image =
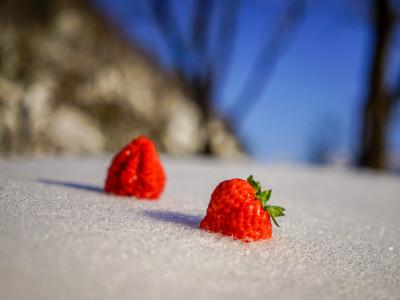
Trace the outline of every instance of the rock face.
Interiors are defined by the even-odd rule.
[[[221,120],[204,120],[197,105],[187,96],[172,75],[166,73],[148,56],[134,46],[128,43],[98,14],[84,1],[70,0],[1,0],[0,8],[0,154],[95,153],[114,151],[128,142],[137,135],[144,134],[155,140],[162,151],[179,155],[205,152],[206,146],[213,155],[228,156],[240,154],[241,150],[235,137],[221,125]]]

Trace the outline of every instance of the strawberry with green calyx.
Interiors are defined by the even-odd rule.
[[[247,180],[235,178],[221,182],[213,191],[206,215],[200,224],[200,228],[208,231],[220,233],[247,242],[267,239],[272,236],[272,229],[271,218],[277,226],[276,218],[284,215],[284,208],[277,206],[272,206],[267,204],[271,196],[271,190],[262,191],[259,183],[254,180],[250,175]]]
[[[277,206],[268,205],[267,203],[271,197],[272,191],[271,189],[262,191],[261,186],[259,181],[255,181],[252,175],[251,175],[247,178],[247,182],[253,186],[256,190],[255,196],[261,201],[262,206],[269,214],[271,218],[276,226],[280,227],[276,220],[276,218],[281,216],[285,216],[284,212],[285,210],[283,207]]]

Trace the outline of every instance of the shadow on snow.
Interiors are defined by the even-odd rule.
[[[62,186],[65,187],[92,192],[100,193],[104,193],[103,189],[97,186],[86,184],[79,183],[66,181],[57,180],[49,179],[39,179],[38,182],[45,184]]]
[[[158,221],[179,224],[189,227],[198,229],[202,217],[189,214],[168,211],[162,210],[145,210],[144,215]]]

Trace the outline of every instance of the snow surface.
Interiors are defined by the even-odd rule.
[[[167,189],[159,202],[148,202],[106,195],[101,190],[109,158],[64,158],[38,160],[20,159],[0,162],[0,299],[266,299],[400,299],[400,177],[333,168],[264,164],[248,161],[235,162],[200,159],[180,159],[164,158],[168,179]],[[246,178],[250,173],[273,189],[272,203],[287,207],[287,217],[280,218],[281,228],[274,228],[274,236],[271,240],[246,244],[199,230],[198,225],[206,210],[211,192],[219,181],[235,177]]]

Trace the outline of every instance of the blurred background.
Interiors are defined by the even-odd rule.
[[[18,155],[93,154],[116,151],[137,135],[144,134],[155,140],[162,152],[174,155],[206,155],[224,157],[252,156],[273,161],[297,161],[318,164],[341,164],[379,169],[400,170],[400,1],[382,0],[247,0],[0,0],[0,155],[6,157]]]

